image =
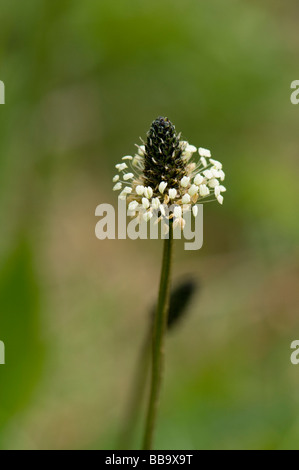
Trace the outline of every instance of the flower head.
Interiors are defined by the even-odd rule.
[[[125,156],[122,163],[116,165],[118,173],[113,179],[115,191],[122,190],[119,198],[128,200],[129,208],[135,212],[139,206],[142,210],[143,220],[149,221],[155,212],[162,218],[174,218],[178,220],[177,224],[183,226],[182,214],[187,210],[191,210],[195,218],[198,212],[196,204],[208,201],[216,200],[223,205],[223,194],[227,189],[221,184],[225,177],[221,162],[213,159],[209,150],[202,148],[197,148],[185,141],[180,140],[180,134],[177,134],[175,127],[168,118],[160,117],[153,122],[147,135],[147,140],[138,149],[135,156]],[[174,211],[165,211],[165,207],[176,206]],[[193,156],[197,154],[197,160]]]

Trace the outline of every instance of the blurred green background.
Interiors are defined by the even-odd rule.
[[[157,449],[299,449],[299,369],[290,364],[290,343],[299,337],[298,180],[298,107],[290,103],[290,83],[299,78],[298,1],[183,0],[84,0],[30,0],[26,2],[2,0],[1,5],[0,54],[0,79],[6,84],[6,104],[0,107],[0,338],[6,345],[6,366],[0,366],[0,449],[116,449],[132,377],[147,325],[148,313],[158,289],[162,245],[160,241],[99,241],[94,236],[96,206],[103,202],[116,204],[116,195],[110,190],[114,167],[123,155],[132,153],[140,136],[144,137],[153,118],[166,114],[191,144],[209,148],[225,166],[227,191],[223,208],[216,204],[204,206],[204,248],[197,252],[185,252],[182,243],[176,243],[174,280],[192,274],[202,285],[184,322],[168,337],[166,373],[156,438]],[[133,446],[140,447],[141,421]]]

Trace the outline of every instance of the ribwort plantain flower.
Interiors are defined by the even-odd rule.
[[[122,163],[116,165],[118,173],[113,179],[113,191],[120,191],[119,198],[128,201],[128,208],[133,217],[139,211],[138,217],[142,217],[146,222],[156,215],[158,220],[174,218],[174,226],[179,225],[184,228],[183,214],[187,211],[192,211],[195,218],[198,212],[196,204],[216,200],[223,205],[223,193],[227,190],[222,184],[225,178],[221,163],[213,159],[209,150],[202,148],[197,148],[186,141],[180,140],[182,134],[177,134],[175,127],[168,118],[160,117],[153,122],[147,135],[147,140],[137,147],[138,151],[134,157],[129,155],[122,158]],[[174,211],[164,210],[171,206],[177,206]],[[199,154],[196,159],[195,154]]]
[[[159,292],[151,335],[152,354],[151,381],[144,436],[143,449],[148,450],[152,449],[163,372],[165,336],[167,331],[169,314],[172,258],[173,244],[175,238],[174,229],[178,226],[183,230],[185,226],[184,213],[191,212],[195,218],[198,214],[198,204],[215,200],[223,205],[223,193],[227,190],[222,184],[225,178],[221,163],[213,159],[210,151],[203,148],[198,148],[181,139],[181,134],[177,134],[174,126],[168,118],[158,117],[152,124],[148,132],[146,141],[139,146],[135,156],[127,155],[122,158],[122,162],[116,165],[118,172],[113,179],[113,191],[120,191],[119,198],[127,201],[129,213],[139,221],[149,221],[155,216],[157,221],[164,221],[165,234]]]

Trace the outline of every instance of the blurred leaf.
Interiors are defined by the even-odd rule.
[[[198,288],[198,283],[194,279],[190,278],[177,283],[177,284],[171,291],[170,296],[170,300],[168,318],[168,330],[170,330],[180,322],[183,317],[187,312],[188,308],[195,293]],[[152,308],[152,318],[155,315],[156,307]]]
[[[198,284],[195,280],[190,278],[181,282],[176,286],[172,289],[170,300],[170,304],[168,318],[168,328],[169,330],[176,326],[186,313],[188,308],[195,293],[198,288]]]
[[[0,447],[3,427],[12,416],[26,406],[31,396],[35,386],[40,376],[44,350],[40,339],[39,322],[39,292],[37,282],[32,264],[32,254],[31,247],[23,240],[9,256],[0,272],[0,338],[5,343],[6,357],[6,364],[0,367]]]

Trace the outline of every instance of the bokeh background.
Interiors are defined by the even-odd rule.
[[[162,248],[161,241],[98,241],[95,236],[95,207],[102,202],[116,204],[116,195],[110,190],[115,165],[123,155],[133,153],[140,136],[145,137],[151,121],[159,115],[167,115],[190,143],[211,149],[214,156],[225,164],[227,192],[224,207],[210,203],[204,210],[204,248],[197,252],[186,252],[181,242],[176,243],[174,280],[191,275],[201,284],[186,318],[167,338],[167,365],[156,438],[157,449],[299,449],[299,368],[290,364],[290,343],[299,337],[298,182],[298,107],[290,103],[290,83],[299,78],[298,0],[253,0],[249,2],[238,0],[148,0],[58,0],[1,0],[0,77],[6,84],[6,104],[0,107],[0,338],[6,345],[6,366],[0,366],[0,449],[116,449],[124,422],[126,404],[138,355],[146,333],[149,312],[157,294]],[[140,447],[143,414],[131,446]]]

